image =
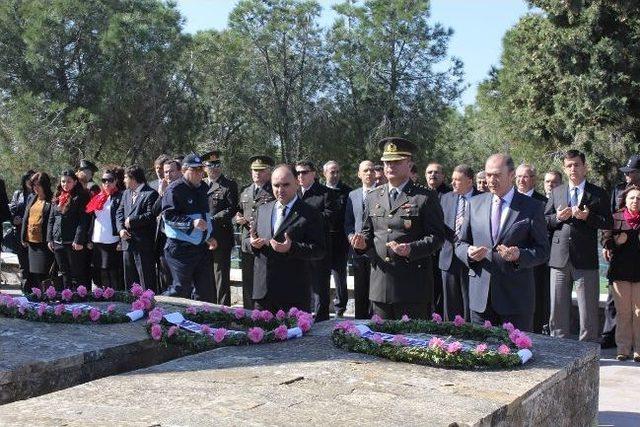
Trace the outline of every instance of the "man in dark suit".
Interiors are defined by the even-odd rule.
[[[375,172],[373,162],[367,160],[360,163],[358,171],[358,178],[362,181],[362,186],[350,192],[346,202],[344,226],[344,231],[349,241],[354,234],[362,231],[364,210],[366,199],[370,192],[374,189],[375,179]],[[351,250],[350,251],[354,275],[355,319],[368,319],[371,315],[371,311],[369,299],[370,279],[370,259],[366,254],[360,255]]]
[[[321,216],[322,233],[325,240],[324,244],[325,250],[323,258],[312,263],[314,271],[312,285],[313,310],[316,322],[329,320],[331,260],[330,231],[334,224],[338,210],[336,195],[334,191],[316,181],[316,167],[311,161],[301,161],[296,163],[295,169],[299,186],[298,191],[298,197],[307,204],[314,208]]]
[[[436,162],[430,162],[425,169],[425,177],[427,185],[427,188],[437,193],[438,197],[441,199],[442,195],[452,191],[452,188],[445,183],[445,177],[442,165]],[[438,313],[442,313],[444,310],[444,301],[443,292],[442,273],[439,267],[439,251],[436,251],[432,257],[433,279],[434,284],[433,303],[434,310]]]
[[[154,241],[156,226],[156,215],[154,215],[154,205],[158,197],[158,193],[146,184],[146,180],[143,169],[138,166],[131,166],[126,169],[124,182],[126,187],[116,214],[116,223],[118,232],[122,240],[122,245],[124,265],[125,287],[129,288],[133,282],[139,283],[145,288],[156,289],[155,272]]]
[[[249,235],[250,223],[255,220],[257,208],[261,205],[274,200],[271,185],[271,169],[274,165],[274,160],[267,156],[254,156],[249,159],[252,179],[252,183],[243,189],[240,195],[238,210],[234,219],[235,224],[241,227],[241,245],[240,260],[242,272],[243,302],[244,309],[253,309],[253,296],[254,256],[248,239]]]
[[[274,312],[280,309],[287,311],[293,306],[309,312],[311,299],[309,283],[315,273],[309,263],[324,257],[324,244],[326,240],[322,232],[320,215],[314,208],[301,201],[297,196],[297,184],[293,169],[286,164],[275,168],[272,177],[272,184],[275,201],[268,202],[259,206],[256,220],[250,231],[248,241],[255,255],[253,296],[256,309],[266,309]]]
[[[208,201],[211,215],[215,222],[215,234],[218,245],[217,249],[212,252],[212,271],[216,292],[216,304],[231,306],[230,283],[231,254],[234,244],[234,233],[232,220],[237,211],[238,199],[238,184],[223,175],[222,170],[221,153],[217,149],[202,156],[208,177],[204,180],[208,186]]]
[[[149,186],[160,193],[160,185],[163,180],[165,176],[164,171],[164,163],[170,160],[169,156],[165,154],[162,154],[156,158],[154,162],[154,171],[157,178],[148,183]]]
[[[536,284],[534,321],[533,332],[538,333],[544,333],[548,335],[548,327],[550,304],[550,282],[549,284],[550,270],[547,263],[534,267],[534,275]],[[540,202],[544,207],[549,199],[535,190],[537,178],[536,170],[533,165],[525,164],[517,166],[515,180],[518,192]]]
[[[345,312],[348,301],[347,276],[347,258],[349,249],[349,245],[344,230],[344,222],[346,205],[346,201],[352,188],[345,184],[340,179],[340,169],[339,165],[336,161],[330,160],[323,167],[323,172],[325,179],[325,185],[335,192],[337,209],[336,216],[329,229],[329,236],[331,248],[331,275],[334,281],[336,292],[336,297],[334,300],[334,308],[337,316],[342,316]]]
[[[446,320],[453,321],[456,315],[460,315],[470,322],[469,297],[469,271],[467,267],[455,254],[454,244],[460,239],[463,221],[472,197],[480,193],[474,187],[474,171],[468,166],[463,164],[455,167],[452,176],[453,191],[442,195],[440,200],[444,216],[445,232],[445,240],[439,255],[439,269],[441,270],[443,287],[443,313]]]
[[[373,312],[387,319],[399,319],[405,314],[413,318],[427,318],[431,313],[433,290],[433,280],[431,260],[433,253],[441,247],[444,239],[443,215],[436,193],[410,180],[410,173],[415,146],[408,140],[397,137],[389,137],[381,140],[382,158],[389,183],[370,192],[367,198],[362,231],[354,233],[349,242],[360,255],[371,249],[371,271],[370,296]]]
[[[578,302],[580,322],[579,340],[597,341],[599,334],[598,306],[599,302],[599,265],[597,241],[598,229],[609,229],[612,225],[612,217],[609,204],[610,200],[606,192],[601,188],[586,181],[587,168],[584,154],[577,150],[570,150],[565,153],[563,160],[564,170],[569,179],[567,183],[554,188],[547,203],[545,212],[548,229],[553,234],[549,264],[551,268],[551,312],[549,325],[552,337],[568,337],[570,325],[571,292],[575,282]]]
[[[456,246],[456,256],[469,267],[469,300],[472,322],[481,324],[488,320],[496,326],[509,321],[517,328],[524,331],[532,331],[535,302],[535,282],[533,268],[547,261],[549,253],[549,245],[543,213],[543,206],[538,202],[515,191],[513,185],[515,168],[510,155],[494,154],[486,161],[485,170],[489,192],[473,197],[463,224],[461,237]]]

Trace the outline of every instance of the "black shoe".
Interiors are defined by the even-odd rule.
[[[640,364],[640,354],[636,353],[634,353],[634,357],[633,358],[634,362],[639,362]]]
[[[601,339],[601,343],[600,344],[602,349],[615,348],[616,346],[615,339],[612,337],[607,335],[603,335]]]
[[[618,354],[616,357],[617,360],[620,361],[625,361],[629,359],[629,356],[627,355],[622,354]],[[635,358],[634,359],[635,361]]]
[[[346,310],[345,308],[337,308],[335,312],[337,318],[338,317],[343,317]]]

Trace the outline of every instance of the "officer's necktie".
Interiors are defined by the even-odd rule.
[[[464,217],[466,209],[466,200],[464,196],[460,195],[458,200],[456,216],[455,223],[455,241],[459,240],[461,236],[461,231],[463,220],[464,222]]]
[[[390,191],[391,202],[395,202],[398,196],[398,190],[397,188],[392,188]]]
[[[491,212],[491,229],[493,242],[496,243],[499,235],[502,210],[503,199],[495,195],[493,199],[493,204]]]
[[[278,231],[286,216],[286,212],[287,206],[278,204],[277,208],[276,217],[273,233],[275,234]]]
[[[257,198],[259,191],[259,187],[255,186],[254,187],[254,192],[253,196],[254,200]]]
[[[571,193],[570,201],[570,205],[571,207],[576,206],[578,206],[578,187],[573,187]]]

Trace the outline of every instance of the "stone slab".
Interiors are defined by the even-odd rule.
[[[145,319],[133,323],[89,325],[81,324],[61,324],[38,322],[0,317],[0,404],[39,395],[61,389],[106,376],[157,364],[184,355],[177,347],[169,350],[160,348],[149,338],[144,326]],[[128,305],[118,303],[120,311],[127,311]]]
[[[592,425],[596,420],[598,404],[598,365],[599,349],[596,345],[539,336],[534,336],[534,361],[514,370],[474,372],[448,370],[402,363],[341,350],[332,346],[329,336],[334,320],[315,325],[310,335],[292,342],[242,347],[227,347],[174,360],[160,365],[90,382],[44,396],[5,405],[0,413],[0,425],[308,425],[487,425]]]

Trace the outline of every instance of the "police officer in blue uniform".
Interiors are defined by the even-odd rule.
[[[217,243],[213,236],[214,222],[209,212],[208,198],[207,193],[210,187],[203,182],[204,168],[202,158],[193,152],[185,157],[182,166],[183,176],[170,184],[162,198],[162,212],[167,240],[165,247],[165,256],[173,278],[172,286],[162,294],[168,296],[191,297],[209,302],[215,302],[215,291],[212,285],[211,268],[211,251],[216,249]]]

